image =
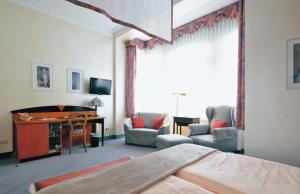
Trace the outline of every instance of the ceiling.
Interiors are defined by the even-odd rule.
[[[8,1],[28,8],[42,13],[83,27],[94,31],[99,32],[108,36],[116,36],[125,32],[129,29],[125,27],[112,22],[108,18],[101,14],[95,12],[75,5],[68,2],[64,0],[8,0]],[[174,0],[174,9],[173,15],[174,28],[188,22],[219,9],[238,0]],[[141,33],[135,32],[139,38],[147,39],[150,38]]]

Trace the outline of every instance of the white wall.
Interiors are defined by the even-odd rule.
[[[132,30],[119,35],[115,38],[114,44],[115,54],[114,64],[115,82],[116,86],[115,87],[115,116],[114,114],[115,120],[115,125],[116,135],[120,135],[124,134],[124,126],[123,128],[124,119],[126,116],[125,100],[126,78],[126,51],[125,42],[134,38],[136,31]]]
[[[246,100],[246,120],[245,143],[245,153],[249,155],[297,166],[300,166],[300,119],[300,90],[286,90],[286,41],[293,38],[300,37],[300,0],[246,0]]]
[[[87,105],[88,101],[95,96],[88,94],[88,87],[89,77],[93,76],[102,78],[113,79],[113,39],[102,35],[47,16],[1,0],[0,3],[0,104],[0,140],[7,140],[8,142],[0,145],[0,153],[12,151],[12,128],[10,111],[12,110],[34,106],[55,105],[59,104],[76,105]],[[54,90],[51,92],[41,92],[32,90],[32,79],[31,62],[36,62],[52,64],[54,69]],[[85,94],[77,94],[67,93],[67,67],[83,69],[85,74]],[[105,107],[100,109],[100,114],[107,116],[106,123],[106,127],[113,128],[113,95],[109,96],[103,96]],[[105,135],[115,134],[114,128]]]

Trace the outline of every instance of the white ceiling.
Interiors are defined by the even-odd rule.
[[[108,18],[101,14],[95,12],[75,5],[68,2],[64,0],[7,0],[10,2],[15,3],[28,8],[48,15],[89,29],[110,36],[121,34],[129,30],[127,28],[112,22]],[[183,24],[214,11],[219,9],[238,0],[174,0],[174,27],[177,27]],[[150,38],[140,33],[136,33],[139,38],[147,39]]]
[[[7,0],[9,1],[31,9],[45,14],[80,26],[84,27],[97,32],[100,32],[111,37],[113,33],[121,28],[121,26],[113,22],[103,15],[87,9],[78,6],[68,2],[64,0]]]
[[[185,0],[180,2],[174,6],[173,15],[174,28],[189,22],[200,17],[205,15],[222,8],[233,3],[237,1],[238,0]]]

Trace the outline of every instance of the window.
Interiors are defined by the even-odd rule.
[[[216,26],[201,29],[191,35],[186,34],[174,42],[173,45],[166,44],[162,46],[158,46],[151,50],[138,50],[137,55],[136,106],[136,111],[159,112],[167,112],[174,116],[176,109],[176,97],[173,92],[187,92],[188,96],[180,96],[179,110],[179,114],[183,116],[200,116],[205,119],[205,110],[208,105],[236,105],[238,56],[238,19],[228,20],[230,19],[222,19]]]

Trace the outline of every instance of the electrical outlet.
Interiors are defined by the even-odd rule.
[[[7,144],[8,143],[8,139],[0,139],[0,144]]]
[[[107,131],[111,129],[108,127],[104,129]]]

